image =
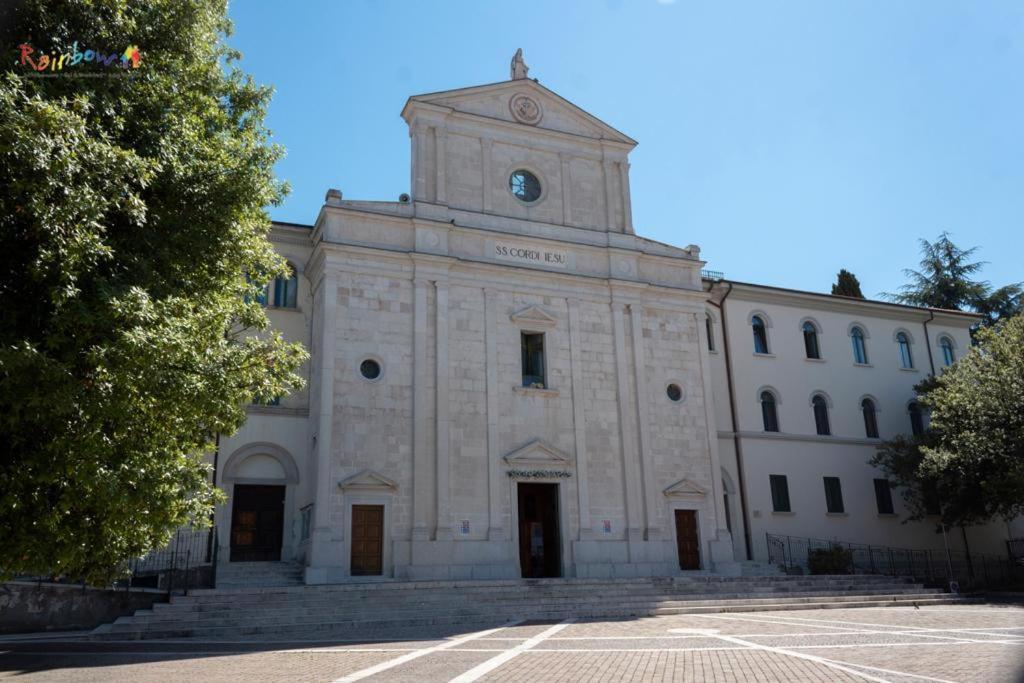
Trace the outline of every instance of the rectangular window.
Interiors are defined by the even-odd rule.
[[[889,481],[885,479],[874,479],[874,485],[878,514],[894,514],[894,509]]]
[[[522,387],[546,388],[544,341],[544,334],[522,332],[521,337],[522,359]]]
[[[787,477],[784,475],[773,475],[770,475],[770,483],[773,511],[778,512],[791,512],[790,502]]]
[[[840,480],[838,477],[823,477],[827,508],[828,513],[843,513],[844,509],[842,495]]]

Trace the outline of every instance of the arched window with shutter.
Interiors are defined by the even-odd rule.
[[[762,413],[764,431],[769,432],[779,432],[779,427],[776,396],[770,391],[766,390],[761,393],[760,398]]]
[[[861,403],[862,412],[864,421],[866,438],[879,438],[879,434],[876,414],[877,410],[874,401],[869,398],[864,398]]]
[[[850,333],[853,352],[854,362],[863,365],[868,363],[868,358],[866,348],[864,332],[859,326],[854,326]]]
[[[769,349],[766,328],[766,326],[763,318],[755,315],[751,320],[754,344],[754,353],[769,354]]]
[[[915,400],[908,405],[908,412],[910,420],[912,434],[919,437],[924,431],[924,425],[923,414],[919,404]]]
[[[896,336],[896,340],[898,348],[900,367],[904,369],[914,369],[913,360],[911,350],[910,342],[907,334],[903,332],[899,332]]]
[[[820,359],[821,357],[818,336],[818,332],[814,324],[810,321],[805,321],[802,326],[803,336],[805,347],[805,354],[808,359]]]
[[[831,435],[827,401],[822,395],[818,394],[812,398],[812,406],[817,435]]]
[[[945,366],[951,366],[955,361],[955,354],[952,340],[947,336],[943,336],[940,340],[940,348],[942,352],[943,360]]]

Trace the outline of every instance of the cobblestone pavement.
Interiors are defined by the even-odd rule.
[[[422,631],[348,640],[291,643],[250,641],[212,642],[191,640],[99,642],[68,640],[0,640],[0,677],[26,681],[273,681],[290,679],[316,681],[608,681],[889,681],[893,682],[962,681],[1024,682],[1024,606],[974,604],[920,608],[897,607],[669,616],[622,620],[508,624],[456,634]]]

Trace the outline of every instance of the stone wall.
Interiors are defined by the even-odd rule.
[[[135,590],[129,591],[91,588],[71,585],[28,582],[8,582],[0,585],[0,634],[23,633],[42,631],[65,631],[91,629],[122,616],[128,616],[140,609],[150,609],[155,602],[166,601],[166,594],[162,592]]]

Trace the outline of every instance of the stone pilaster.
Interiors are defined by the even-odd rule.
[[[435,144],[436,178],[435,186],[436,192],[435,201],[439,204],[443,204],[447,203],[446,192],[446,160],[447,134],[445,129],[436,127],[434,129]]]
[[[627,539],[631,541],[641,541],[643,536],[643,514],[641,506],[642,497],[639,466],[634,425],[634,412],[629,409],[629,385],[630,363],[627,356],[624,311],[625,305],[614,301],[611,305],[613,322],[615,359],[617,382],[617,397],[619,420],[620,447],[622,456],[624,489],[626,505]]]
[[[498,378],[497,323],[497,292],[487,287],[484,291],[485,299],[485,344],[487,436],[489,523],[488,538],[492,540],[503,540],[504,534],[501,522],[501,486],[500,453],[498,447],[499,393]]]
[[[579,540],[588,540],[593,537],[587,468],[588,454],[586,440],[585,410],[586,394],[584,385],[582,365],[582,347],[578,300],[571,298],[567,300],[568,306],[570,342],[573,422],[575,449],[575,460],[579,506]]]
[[[634,234],[631,212],[631,201],[629,177],[629,171],[630,165],[627,161],[623,160],[618,163],[620,174],[620,181],[622,197],[624,232],[630,234]]]
[[[639,458],[643,488],[642,493],[645,506],[645,540],[661,540],[660,518],[658,514],[659,492],[656,487],[650,448],[648,407],[649,392],[647,383],[646,362],[644,357],[643,324],[644,311],[643,306],[632,303],[629,307],[631,321],[636,407],[636,414],[638,429]]]
[[[435,409],[436,421],[436,525],[435,539],[440,540],[448,540],[452,539],[450,500],[450,440],[449,393],[448,294],[448,284],[444,282],[435,282],[435,306],[436,324],[435,330],[436,350],[436,405]]]
[[[614,220],[615,216],[613,201],[614,201],[614,194],[612,186],[613,178],[615,171],[613,162],[606,160],[602,162],[602,168],[604,180],[604,194],[606,214],[606,224],[609,230],[616,231],[617,227]]]
[[[561,164],[561,183],[562,195],[563,217],[563,223],[567,225],[572,225],[571,196],[571,168],[570,164],[571,160],[568,154],[560,152],[559,156]]]
[[[411,130],[412,140],[412,161],[411,165],[412,171],[411,187],[414,199],[420,201],[427,201],[427,186],[426,131],[422,125],[417,125]]]
[[[429,540],[430,535],[429,520],[431,496],[428,473],[431,468],[428,438],[429,428],[429,406],[430,398],[427,391],[427,376],[430,370],[427,366],[427,337],[428,333],[427,310],[427,296],[430,282],[422,278],[414,278],[413,326],[413,360],[414,368],[413,391],[413,509],[412,537],[414,541]]]
[[[488,213],[492,212],[491,185],[491,177],[492,153],[493,141],[489,138],[481,138],[480,142],[481,146],[482,188],[482,202],[483,212]]]

